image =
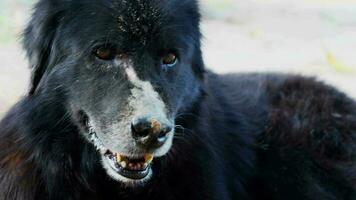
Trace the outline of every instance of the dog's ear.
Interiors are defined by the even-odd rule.
[[[56,6],[55,0],[43,0],[36,4],[32,17],[27,27],[24,32],[24,36],[23,45],[29,59],[32,72],[31,83],[29,94],[30,96],[35,92],[37,87],[41,80],[41,79],[45,72],[49,63],[49,59],[51,55],[52,45],[57,29],[61,16],[63,16],[63,11]]]

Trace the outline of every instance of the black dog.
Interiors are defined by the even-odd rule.
[[[30,93],[9,112],[0,124],[0,199],[51,200],[101,199],[164,200],[253,199],[294,200],[347,200],[356,199],[356,105],[354,101],[332,88],[311,79],[294,76],[263,75],[253,74],[220,76],[205,71],[200,48],[199,14],[196,0],[41,0],[37,5],[31,21],[25,32],[24,44],[33,70]]]

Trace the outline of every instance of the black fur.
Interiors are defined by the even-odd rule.
[[[0,200],[29,200],[124,199],[147,200],[210,199],[223,200],[227,199],[266,200],[304,199],[351,200],[356,198],[356,169],[355,165],[356,141],[356,102],[332,88],[311,78],[265,74],[216,75],[210,72],[204,72],[200,49],[199,15],[196,1],[190,0],[134,0],[130,1],[88,0],[42,0],[37,5],[32,19],[24,35],[24,43],[32,68],[32,83],[29,94],[11,109],[0,125]],[[108,177],[100,162],[100,155],[91,143],[87,141],[78,124],[72,102],[86,107],[102,101],[104,106],[121,108],[125,101],[119,105],[111,103],[112,97],[121,100],[126,94],[116,81],[116,76],[121,76],[110,68],[108,73],[92,67],[101,65],[89,59],[91,43],[102,36],[108,40],[120,43],[127,52],[134,52],[135,62],[147,67],[138,69],[140,78],[150,81],[159,92],[174,117],[177,126],[173,146],[168,154],[154,160],[153,168],[154,174],[151,180],[142,186],[129,187]],[[157,51],[175,45],[182,50],[179,68],[163,73],[155,69],[150,55]],[[107,117],[98,110],[93,109],[97,116]],[[113,111],[104,114],[114,115]],[[180,97],[182,105],[177,103]],[[93,79],[91,83],[84,82]]]

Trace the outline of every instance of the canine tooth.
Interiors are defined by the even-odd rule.
[[[126,168],[127,164],[126,161],[121,161],[120,164],[123,168]]]
[[[116,156],[117,162],[121,163],[124,159],[125,158],[121,155],[119,154],[116,154]]]
[[[153,159],[153,155],[151,154],[146,154],[144,155],[145,163],[151,163]]]

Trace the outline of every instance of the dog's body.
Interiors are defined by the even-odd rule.
[[[15,106],[2,121],[0,125],[0,199],[52,200],[99,199],[162,199],[166,200],[191,199],[241,199],[268,200],[301,199],[350,200],[356,198],[355,164],[356,108],[355,102],[332,88],[308,78],[267,74],[216,75],[210,72],[204,72],[200,49],[199,17],[195,0],[150,1],[136,0],[101,1],[79,0],[59,3],[55,0],[40,1],[25,36],[25,45],[34,71],[30,94]],[[149,119],[149,130],[138,132],[137,121]],[[92,32],[104,34],[105,46],[94,44],[98,35]],[[158,65],[155,61],[156,53],[163,59]],[[115,56],[110,56],[116,47],[120,45],[120,51],[115,50]],[[93,54],[86,52],[85,48],[94,49]]]

